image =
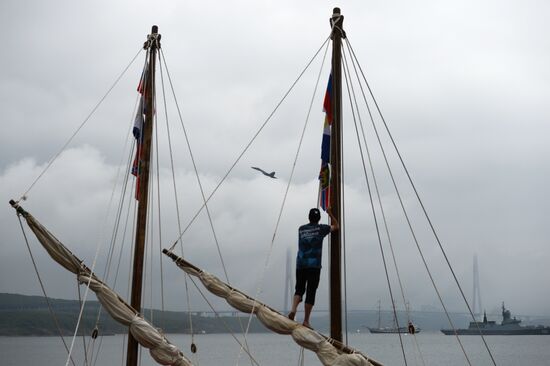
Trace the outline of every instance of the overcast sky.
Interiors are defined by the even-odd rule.
[[[0,17],[4,32],[0,79],[2,130],[0,137],[0,230],[0,292],[42,295],[9,199],[20,197],[96,104],[141,47],[153,23],[159,25],[163,49],[204,188],[210,193],[330,32],[328,20],[335,5],[342,7],[346,30],[413,179],[468,299],[472,296],[472,256],[478,255],[482,306],[492,312],[504,301],[517,314],[550,315],[549,219],[550,153],[550,76],[549,5],[546,1],[441,1],[399,2],[377,1],[280,1],[190,2],[96,1],[92,2],[4,0],[0,5]],[[329,71],[325,65],[277,236],[271,249],[271,240],[321,63],[319,57],[213,198],[210,211],[231,284],[252,294],[260,287],[262,299],[276,307],[283,307],[286,256],[289,249],[294,262],[297,227],[306,222],[307,210],[315,204],[322,124],[322,98]],[[24,205],[75,253],[91,265],[98,242],[102,247],[96,270],[102,275],[111,231],[109,203],[120,166],[125,165],[137,85],[144,58],[143,52],[68,148],[30,192]],[[385,308],[390,304],[378,242],[349,110],[346,108],[346,227],[348,307],[352,309],[374,308],[379,298]],[[440,306],[378,157],[374,159],[398,264],[411,307]],[[393,159],[396,175],[429,265],[451,311],[465,311],[449,271],[399,167]],[[181,220],[185,227],[202,202],[173,102],[169,102],[169,120],[172,127]],[[207,218],[202,214],[184,237],[186,258],[208,271],[225,277]],[[52,262],[32,238],[31,245],[50,297],[77,298],[74,277]],[[178,234],[169,161],[162,160],[159,179],[167,213],[163,215],[163,247],[170,246]],[[184,276],[164,258],[166,306],[171,309],[186,309]],[[153,296],[148,283],[145,303],[160,307],[159,274],[153,275]],[[327,309],[327,251],[317,308]],[[117,289],[126,297],[128,251],[124,257]],[[271,180],[250,169],[251,165],[277,172],[278,180]],[[193,309],[208,309],[206,304],[194,290],[191,301]],[[154,272],[158,267],[158,240],[154,241]],[[165,125],[163,106],[159,106],[159,126]]]

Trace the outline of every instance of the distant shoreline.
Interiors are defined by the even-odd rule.
[[[52,318],[45,298],[40,296],[34,296],[0,293],[0,336],[11,337],[60,336]],[[192,312],[191,317],[194,334],[222,334],[231,332],[238,333],[242,331],[241,324],[243,319],[248,320],[248,315],[235,311],[223,311],[220,316],[223,322],[209,312]],[[63,336],[73,336],[76,322],[80,309],[80,303],[76,300],[48,299],[56,315]],[[153,310],[153,324],[162,327],[165,334],[191,334],[189,320],[189,313],[185,312]],[[437,332],[441,329],[448,328],[448,321],[444,313],[434,311],[424,312],[412,311],[411,316],[415,324],[422,328],[423,332]],[[347,312],[348,327],[349,333],[360,332],[368,332],[367,326],[376,327],[378,320],[378,312],[371,310]],[[86,305],[78,335],[90,335],[96,326],[96,321],[100,306],[97,301],[88,301]],[[117,323],[103,311],[98,326],[99,333],[108,335],[127,334],[127,328]],[[316,329],[326,333],[329,328],[327,313],[321,311],[314,313],[313,324]],[[450,313],[455,328],[467,327],[471,319],[465,314]],[[249,333],[262,333],[270,332],[253,317],[250,326]],[[381,311],[381,318],[382,326],[392,326],[393,313],[389,311]],[[533,322],[524,321],[524,325],[550,325],[550,317],[540,317]],[[405,312],[399,310],[398,315],[399,322],[405,324],[407,320]],[[152,312],[148,309],[144,309],[143,313],[147,319]],[[492,320],[499,320],[496,315]],[[298,320],[303,315],[299,313]]]

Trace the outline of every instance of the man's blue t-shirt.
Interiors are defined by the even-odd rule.
[[[331,228],[329,225],[321,224],[314,224],[310,223],[299,227],[299,248],[297,256],[296,268],[321,268],[322,247],[323,239],[329,233]]]

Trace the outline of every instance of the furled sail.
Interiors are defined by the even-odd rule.
[[[322,364],[326,366],[382,366],[379,362],[370,358],[356,350],[346,346],[335,340],[327,337],[286,317],[275,310],[223,282],[215,276],[202,270],[180,257],[164,248],[163,253],[173,259],[177,266],[187,273],[198,278],[211,293],[226,300],[231,306],[240,311],[247,313],[254,313],[261,322],[269,329],[279,334],[291,335],[295,342],[301,346],[316,353]]]
[[[192,366],[191,361],[175,346],[156,328],[148,322],[115,292],[93,274],[90,269],[86,266],[73,254],[53,235],[30,214],[13,201],[9,202],[25,220],[40,242],[52,258],[66,269],[76,275],[80,283],[89,284],[90,289],[94,291],[99,301],[110,315],[114,319],[120,323],[128,326],[133,337],[143,346],[148,348],[153,359],[161,365],[184,366]]]

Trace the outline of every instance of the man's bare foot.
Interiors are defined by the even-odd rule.
[[[288,318],[291,320],[294,320],[295,318],[296,313],[295,312],[291,312],[288,314]]]
[[[313,329],[310,324],[310,323],[305,321],[301,324],[304,326],[308,328]]]

